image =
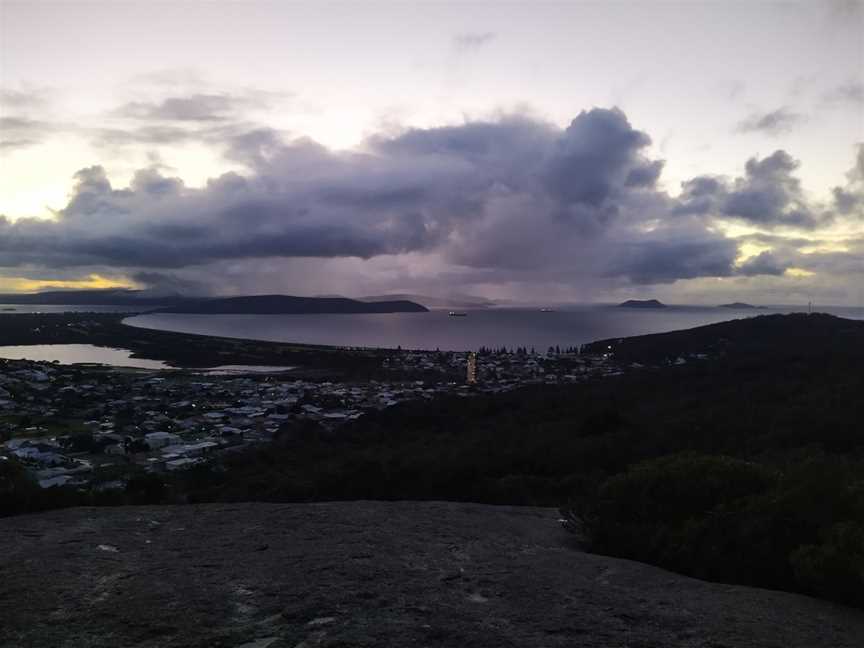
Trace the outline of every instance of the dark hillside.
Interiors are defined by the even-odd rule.
[[[578,386],[526,388],[512,394],[440,399],[431,403],[407,404],[367,416],[334,435],[315,428],[286,426],[279,441],[266,450],[234,458],[221,472],[189,473],[175,489],[192,501],[256,500],[299,501],[342,499],[443,499],[495,503],[568,506],[568,515],[594,540],[596,550],[652,562],[703,577],[814,593],[864,606],[864,414],[861,323],[826,317],[773,316],[719,325],[663,337],[663,352],[675,356],[720,338],[728,351],[715,359],[638,371]],[[648,498],[634,511],[634,492]],[[634,349],[650,348],[640,339]]]
[[[688,354],[728,354],[741,361],[748,355],[760,360],[775,359],[814,358],[825,355],[843,354],[859,357],[864,356],[864,321],[850,320],[826,314],[813,314],[796,313],[784,315],[764,315],[718,323],[680,331],[618,339],[599,340],[585,346],[585,351],[591,353],[603,353],[610,349],[620,362],[655,362]]]
[[[331,432],[313,423],[286,422],[273,443],[167,479],[130,482],[126,500],[143,503],[246,501],[303,502],[329,500],[449,500],[563,507],[573,526],[587,537],[595,551],[650,562],[701,578],[802,592],[864,606],[864,323],[827,316],[764,316],[616,343],[615,357],[627,361],[659,359],[659,365],[570,386],[539,385],[504,394],[444,397],[370,412],[354,423]],[[41,492],[31,508],[52,507]],[[54,505],[82,503],[80,498],[60,499]],[[688,356],[686,363],[668,365],[665,360]]]

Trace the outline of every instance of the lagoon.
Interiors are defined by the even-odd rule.
[[[166,369],[171,367],[160,361],[152,360],[131,357],[131,352],[127,350],[103,347],[87,344],[51,344],[42,345],[0,346],[0,358],[16,360],[27,360],[49,362],[57,361],[61,364],[95,364],[146,369]]]

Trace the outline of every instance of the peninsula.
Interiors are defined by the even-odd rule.
[[[367,302],[340,297],[303,297],[279,295],[258,295],[208,299],[204,300],[192,300],[155,310],[161,313],[224,314],[317,314],[410,313],[428,312],[428,309],[418,303],[406,300]]]
[[[167,313],[222,314],[315,314],[428,312],[427,307],[406,298],[378,299],[369,298],[358,300],[337,296],[309,297],[278,295],[261,295],[222,297],[211,297],[155,294],[151,292],[126,289],[100,289],[96,290],[57,290],[32,293],[0,294],[0,304],[19,305],[116,306],[128,307],[129,312],[153,311]]]

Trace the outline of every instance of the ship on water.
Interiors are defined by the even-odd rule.
[[[448,316],[453,317],[463,317],[468,316],[466,312],[453,311],[449,311]]]

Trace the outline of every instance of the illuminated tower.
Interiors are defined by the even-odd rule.
[[[476,369],[477,371],[477,358],[476,353],[472,351],[468,353],[467,358],[467,375],[466,380],[468,384],[476,384],[477,380]]]

